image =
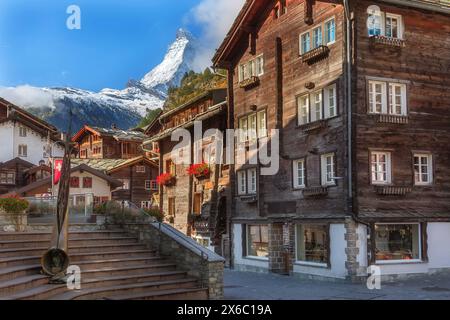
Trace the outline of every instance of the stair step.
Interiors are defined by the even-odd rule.
[[[208,289],[197,288],[199,289],[182,289],[164,290],[153,292],[134,294],[117,296],[113,296],[110,300],[204,300],[208,299]]]
[[[176,289],[193,289],[198,286],[197,279],[188,278],[184,279],[152,282],[141,283],[106,287],[80,290],[67,292],[63,294],[54,296],[49,299],[54,300],[87,300],[102,299],[110,297],[114,295],[123,294],[132,294],[145,293],[153,291]]]
[[[49,277],[44,275],[38,274],[26,276],[16,278],[12,280],[0,283],[0,297],[13,294],[20,291],[27,290],[31,288],[43,285],[48,284],[49,280]]]
[[[86,261],[82,261],[75,263],[81,268],[82,272],[86,270],[109,267],[114,268],[119,267],[123,267],[135,265],[146,265],[159,264],[163,262],[168,261],[164,258],[160,257],[144,257],[142,258],[137,258],[115,259],[106,259]]]
[[[0,271],[0,282],[13,280],[14,279],[25,276],[30,275],[35,275],[40,273],[41,267],[38,263],[34,265],[26,265],[11,267],[5,268],[1,268]]]
[[[69,252],[70,261],[73,265],[80,261],[86,261],[106,259],[136,258],[155,257],[156,252],[151,250],[131,250],[129,251],[117,251],[105,252],[81,253],[76,253],[74,254]]]
[[[14,240],[18,239],[25,240],[50,240],[52,233],[48,232],[0,232],[0,242],[10,240]],[[100,230],[96,231],[83,231],[69,232],[69,239],[83,239],[111,237],[115,237],[119,236],[123,237],[128,235],[126,232],[117,230]]]
[[[108,238],[103,237],[103,238],[77,239],[69,239],[69,246],[77,246],[98,245],[105,245],[128,244],[138,244],[138,239],[133,237],[122,237]],[[10,240],[0,241],[0,249],[17,248],[34,248],[45,247],[50,245],[50,241],[45,239],[38,239],[34,240]]]
[[[0,269],[2,268],[6,268],[10,267],[28,265],[32,264],[36,265],[40,263],[41,256],[24,256],[22,257],[12,257],[4,258],[0,259]]]
[[[170,271],[175,271],[177,266],[173,263],[167,262],[169,263],[163,263],[148,265],[137,265],[115,268],[107,267],[88,270],[82,272],[82,278],[85,279],[113,276],[120,276],[132,274],[139,275],[157,272]]]

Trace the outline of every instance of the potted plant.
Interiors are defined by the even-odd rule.
[[[170,173],[163,173],[157,177],[157,181],[158,185],[163,186],[172,186],[174,185],[176,181],[175,176]]]
[[[0,199],[0,214],[5,218],[0,220],[4,220],[4,222],[7,226],[12,224],[16,232],[22,232],[26,230],[27,222],[27,215],[26,211],[29,206],[29,202],[26,200],[16,196],[9,197]]]
[[[158,208],[155,207],[155,208],[144,209],[145,213],[154,218],[159,222],[163,222],[164,218],[164,214],[163,211]]]
[[[104,203],[96,205],[93,209],[93,219],[91,219],[97,223],[97,225],[101,226],[105,224],[106,219],[107,207],[107,202],[104,202]]]
[[[187,173],[190,175],[194,176],[198,179],[209,178],[211,170],[210,169],[209,165],[205,163],[200,163],[202,164],[194,164],[190,166],[187,170]]]

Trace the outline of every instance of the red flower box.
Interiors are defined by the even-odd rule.
[[[168,173],[163,173],[157,177],[157,184],[161,186],[170,186],[174,185],[176,180],[174,176],[172,174]]]
[[[205,163],[200,163],[202,164],[194,164],[190,166],[187,170],[187,173],[192,176],[194,176],[197,178],[204,178],[209,177],[210,171],[211,173],[209,165]]]

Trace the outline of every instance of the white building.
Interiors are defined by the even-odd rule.
[[[16,158],[20,158],[37,166],[42,161],[48,163],[50,154],[56,157],[61,157],[64,153],[63,147],[55,143],[59,140],[57,128],[38,118],[24,110],[1,98],[0,99],[0,163],[2,163]],[[53,148],[52,154],[49,148]]]

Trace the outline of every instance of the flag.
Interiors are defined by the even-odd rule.
[[[61,177],[63,161],[62,159],[55,159],[53,162],[53,185],[57,185],[58,184]]]

